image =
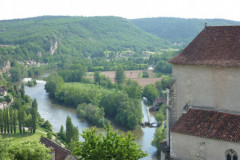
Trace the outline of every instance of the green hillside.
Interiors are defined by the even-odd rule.
[[[208,26],[225,25],[240,25],[240,22],[221,19],[194,19],[174,18],[143,18],[141,19],[134,19],[130,21],[134,23],[134,24],[145,31],[153,34],[159,37],[170,41],[174,43],[176,42],[179,47],[183,47],[187,45],[204,27],[206,22]]]
[[[140,29],[127,19],[116,17],[81,17],[43,16],[45,17],[40,17],[16,20],[0,21],[0,45],[7,45],[18,46],[18,59],[43,59],[40,57],[50,55],[51,51],[56,55],[62,54],[62,55],[86,57],[90,56],[93,57],[102,57],[105,51],[114,51],[114,52],[127,50],[131,50],[139,52],[146,50],[154,51],[163,48],[167,48],[171,45],[169,42],[161,39]],[[22,53],[24,56],[19,57]]]

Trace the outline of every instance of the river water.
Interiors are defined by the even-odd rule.
[[[78,127],[80,133],[87,128],[92,127],[92,125],[87,122],[88,121],[78,119],[76,114],[76,110],[63,105],[57,103],[49,98],[44,88],[45,83],[46,82],[41,80],[37,80],[37,85],[32,87],[25,86],[25,91],[32,99],[36,98],[38,103],[38,112],[40,113],[41,117],[48,121],[52,124],[54,133],[55,132],[59,132],[61,125],[65,126],[67,116],[70,116],[74,125]],[[132,131],[136,138],[136,142],[141,146],[142,150],[147,152],[149,155],[146,157],[141,160],[155,160],[159,159],[159,157],[156,152],[156,148],[151,145],[151,142],[153,138],[155,132],[155,128],[141,127],[139,127]],[[147,119],[147,112],[146,110],[147,106],[142,102],[142,106],[145,122]],[[151,114],[152,123],[156,121],[153,115]],[[127,131],[123,131],[119,129],[120,132],[125,132]]]

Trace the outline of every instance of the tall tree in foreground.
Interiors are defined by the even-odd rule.
[[[122,160],[126,159],[131,160],[136,160],[144,157],[148,155],[141,150],[141,149],[134,140],[135,139],[130,132],[127,136],[118,134],[118,131],[113,131],[113,130],[110,125],[106,127],[105,126],[106,134],[96,134],[96,128],[90,129],[88,129],[81,134],[84,140],[80,142],[76,143],[76,145],[74,149],[74,155],[78,156],[79,159],[84,159],[88,160],[93,159],[111,159]]]
[[[70,140],[77,141],[78,141],[78,137],[79,133],[78,132],[78,128],[74,126],[73,125],[71,118],[68,116],[67,115],[66,126],[66,141],[68,144],[72,141]]]
[[[115,81],[118,85],[123,83],[125,79],[125,72],[123,68],[122,67],[118,67],[116,70],[115,79]]]
[[[13,127],[14,133],[16,133],[16,129],[17,121],[17,110],[14,110],[13,113]]]
[[[31,112],[32,116],[32,132],[35,133],[37,126],[37,111],[38,105],[36,99],[34,99],[32,103],[32,108]]]

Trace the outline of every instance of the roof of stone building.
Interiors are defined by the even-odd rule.
[[[208,26],[200,32],[194,40],[179,54],[170,60],[169,59],[169,63],[175,64],[186,65],[204,65],[234,67],[240,67],[240,26]]]
[[[72,155],[70,151],[64,148],[57,144],[45,137],[41,137],[40,142],[46,146],[47,147],[51,149],[55,149],[55,160],[66,160],[64,159],[70,155],[71,155]],[[76,159],[76,160],[78,159],[73,156],[70,156],[73,158],[71,159]]]
[[[226,141],[236,142],[240,142],[240,115],[228,113],[214,111],[208,110],[193,109],[189,109],[187,113],[183,114],[174,125],[170,132],[172,132],[190,135],[195,136]]]

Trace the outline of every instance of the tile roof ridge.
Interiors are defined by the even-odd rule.
[[[67,152],[71,154],[71,151],[63,147],[49,139],[43,136],[42,136],[40,140],[40,143],[43,138],[52,144],[53,144],[58,147],[65,151],[66,152]]]
[[[235,115],[240,115],[240,111],[236,111],[224,109],[217,109],[213,107],[204,107],[196,106],[192,106],[188,109],[191,110],[191,109],[195,110],[204,111],[208,111],[222,113],[230,114]]]

